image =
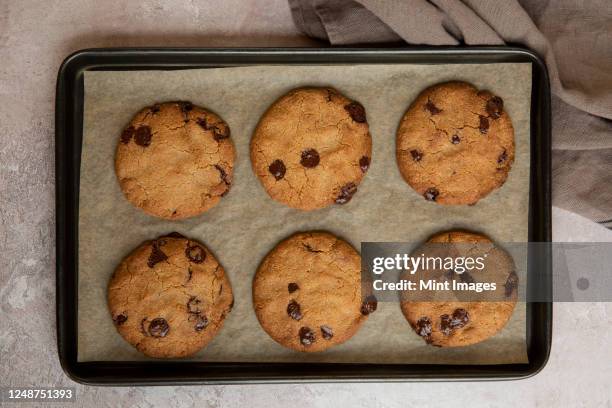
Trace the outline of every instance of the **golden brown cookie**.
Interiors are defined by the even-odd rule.
[[[253,282],[253,299],[256,315],[264,330],[276,341],[282,345],[295,350],[309,352],[321,351],[346,341],[354,335],[370,313],[376,310],[377,302],[373,296],[362,296],[360,255],[346,241],[324,232],[306,232],[296,234],[281,242],[265,257],[258,269]]]
[[[452,292],[441,295],[445,300],[437,301],[406,301],[409,292],[403,292],[401,306],[403,314],[417,334],[421,336],[429,344],[441,347],[451,347],[464,346],[480,342],[496,334],[506,325],[512,314],[517,300],[518,280],[514,263],[510,255],[484,235],[462,231],[451,231],[437,234],[430,238],[425,245],[415,250],[415,254],[433,258],[438,257],[469,257],[474,258],[484,256],[484,269],[458,272],[452,270],[436,269],[420,270],[411,279],[418,279],[426,277],[440,282],[454,280],[465,283],[496,283],[496,289],[480,296],[481,301],[465,301],[465,292],[457,295],[458,301],[451,301]]]
[[[230,138],[230,128],[218,115],[187,102],[167,102],[147,107],[137,113],[121,135],[116,149],[115,168],[117,177],[122,190],[128,200],[135,206],[152,215],[167,219],[182,219],[200,214],[215,206],[228,191],[231,185],[235,156],[235,150]]]
[[[370,165],[372,145],[365,110],[362,105],[347,98],[332,88],[299,88],[291,91],[275,102],[261,119],[252,137],[250,151],[253,169],[271,198],[291,207],[304,210],[314,210],[334,204],[344,204],[351,200]]]
[[[397,133],[396,155],[400,172],[408,184],[426,199],[441,204],[474,204],[505,182],[513,162],[515,150],[513,127],[510,118],[503,108],[503,100],[487,91],[480,91],[472,85],[464,82],[447,82],[430,87],[424,90],[411,105],[401,121]]]
[[[223,268],[208,249],[203,244],[174,233],[142,244],[123,260],[113,274],[108,287],[108,304],[115,326],[122,337],[141,352],[152,357],[165,358],[182,357],[194,354],[208,344],[221,328],[226,317],[233,305],[232,289]]]

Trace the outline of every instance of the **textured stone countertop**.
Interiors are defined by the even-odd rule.
[[[527,380],[507,382],[410,383],[398,384],[320,384],[160,387],[87,387],[73,383],[62,371],[57,357],[55,327],[54,115],[55,82],[57,70],[64,57],[75,50],[92,47],[137,46],[308,46],[314,43],[295,32],[285,0],[145,1],[118,1],[66,0],[59,2],[32,0],[1,0],[0,5],[0,298],[0,386],[76,387],[78,406],[218,406],[312,407],[332,405],[362,407],[449,406],[578,406],[595,407],[612,406],[612,303],[575,304],[555,303],[553,347],[549,363],[541,373]],[[554,235],[557,240],[612,240],[610,232],[570,213],[554,210]]]

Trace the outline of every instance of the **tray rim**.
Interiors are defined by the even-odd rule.
[[[532,64],[531,155],[529,241],[551,242],[551,200],[550,185],[551,163],[550,84],[545,64],[535,53],[522,47],[494,46],[419,46],[396,48],[329,47],[325,48],[182,48],[149,47],[129,48],[96,48],[79,50],[66,57],[57,73],[55,122],[56,176],[56,310],[58,355],[62,368],[68,377],[83,385],[166,385],[322,382],[367,382],[508,380],[528,378],[540,372],[549,360],[552,338],[552,302],[533,302],[527,304],[528,324],[538,332],[534,337],[528,328],[529,364],[473,365],[316,363],[213,363],[186,361],[182,362],[77,362],[78,248],[78,203],[83,101],[82,76],[84,71],[106,69],[189,69],[210,66],[273,64],[330,64],[399,63],[394,58],[414,59],[403,63],[476,63],[469,59],[490,59],[496,57],[503,60],[478,63],[515,62],[519,59]],[[546,290],[551,290],[552,265],[549,256],[545,259],[529,260],[530,270],[542,271],[529,281]]]

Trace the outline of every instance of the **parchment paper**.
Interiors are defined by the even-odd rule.
[[[172,71],[86,72],[83,143],[80,188],[79,243],[78,361],[139,360],[148,359],[122,339],[113,326],[106,304],[107,283],[114,269],[124,256],[143,241],[174,230],[203,242],[214,252],[228,273],[235,295],[235,305],[218,336],[203,350],[190,359],[205,361],[249,362],[281,361],[399,363],[517,363],[527,361],[526,347],[525,304],[518,304],[508,325],[496,336],[477,345],[453,349],[429,347],[413,331],[404,318],[397,302],[381,302],[378,309],[350,341],[322,353],[297,353],[276,344],[260,327],[252,307],[251,288],[252,278],[261,259],[278,241],[297,231],[323,229],[345,238],[358,249],[362,241],[421,242],[434,232],[460,227],[483,232],[498,242],[526,242],[528,237],[529,146],[531,77],[531,64],[443,65],[398,65],[258,66]],[[251,170],[249,155],[249,139],[260,117],[274,100],[292,88],[307,85],[330,85],[365,105],[373,141],[372,166],[350,204],[309,212],[293,210],[270,199]],[[400,119],[408,106],[421,90],[430,85],[446,80],[465,80],[501,96],[515,128],[516,158],[506,184],[474,206],[439,206],[425,201],[402,180],[395,161],[395,132]],[[148,216],[134,207],[123,197],[114,173],[114,153],[121,131],[135,113],[144,106],[168,100],[187,100],[215,111],[228,122],[238,153],[233,187],[219,205],[203,215],[183,221],[171,222]]]

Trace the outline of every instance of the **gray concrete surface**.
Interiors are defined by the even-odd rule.
[[[599,407],[612,406],[612,304],[555,304],[553,352],[547,367],[538,375],[528,380],[490,383],[325,384],[163,387],[87,387],[74,384],[62,372],[56,355],[54,284],[54,117],[55,76],[62,59],[71,52],[85,47],[163,45],[167,46],[312,45],[311,41],[299,36],[293,26],[285,0],[148,1],[88,0],[41,1],[0,0],[0,300],[0,385],[17,387],[32,386],[76,386],[78,406],[165,406],[174,407],[195,405],[204,407],[239,406],[288,406],[293,408],[327,406],[381,407],[430,406],[518,406]],[[612,240],[610,232],[575,215],[556,209],[553,216],[556,240]]]

